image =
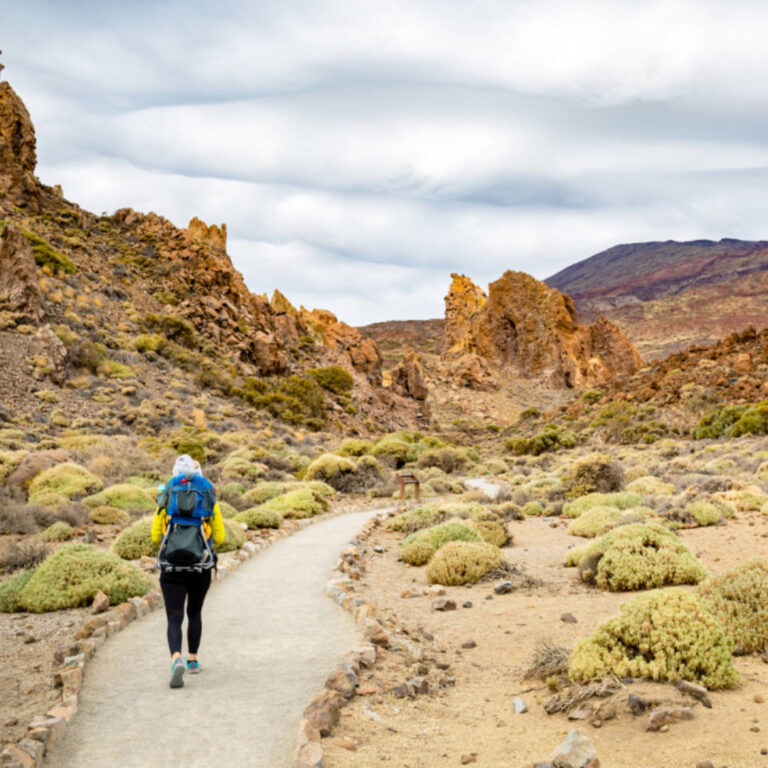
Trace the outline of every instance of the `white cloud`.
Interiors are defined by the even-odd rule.
[[[4,21],[6,73],[28,105],[38,130],[41,179],[63,184],[68,197],[95,211],[127,206],[162,213],[181,226],[194,215],[229,226],[231,256],[255,292],[279,288],[295,302],[331,309],[350,322],[440,315],[450,271],[462,271],[484,285],[509,267],[543,277],[616,243],[642,240],[765,236],[764,202],[768,185],[768,58],[762,55],[768,7],[755,1],[679,0],[538,0],[534,2],[399,0],[377,5],[350,0],[181,2],[110,4],[88,0],[73,4],[28,0]],[[32,28],[38,45],[27,44]]]

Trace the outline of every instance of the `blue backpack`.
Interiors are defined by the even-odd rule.
[[[158,505],[166,510],[170,519],[161,545],[157,563],[159,568],[164,571],[201,571],[215,567],[216,559],[209,542],[205,537],[202,526],[203,519],[213,516],[215,501],[215,487],[198,473],[192,476],[179,475],[173,478],[161,491],[158,497]]]

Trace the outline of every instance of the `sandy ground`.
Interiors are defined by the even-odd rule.
[[[352,618],[325,596],[324,587],[339,553],[374,511],[347,514],[307,528],[263,552],[211,591],[203,611],[204,630],[200,655],[203,673],[189,678],[181,691],[168,689],[170,663],[165,644],[165,616],[158,611],[110,639],[107,652],[99,652],[88,666],[78,714],[44,765],[69,768],[201,766],[214,765],[249,768],[288,768],[302,711],[315,693],[320,690],[331,668],[360,640]]]
[[[508,561],[524,564],[529,574],[543,580],[544,584],[528,591],[494,597],[491,583],[447,589],[447,596],[456,600],[459,610],[443,613],[431,611],[433,596],[400,597],[407,588],[419,593],[427,584],[422,568],[410,568],[397,561],[400,536],[380,530],[371,541],[368,569],[361,591],[365,598],[377,605],[378,614],[395,616],[406,628],[428,630],[443,649],[436,660],[451,664],[448,673],[456,677],[456,688],[444,688],[436,695],[397,700],[387,692],[357,697],[343,712],[342,720],[332,736],[323,741],[327,768],[389,765],[408,768],[460,765],[461,757],[476,752],[476,765],[488,768],[512,768],[549,757],[571,727],[579,727],[593,741],[603,768],[694,768],[700,761],[711,760],[716,767],[751,768],[768,764],[768,757],[760,752],[768,747],[768,702],[768,666],[755,656],[737,658],[735,662],[744,679],[736,690],[713,693],[711,710],[678,693],[672,686],[636,682],[617,695],[619,715],[596,728],[585,721],[571,722],[565,714],[547,715],[540,704],[552,694],[540,683],[521,679],[537,641],[543,638],[570,646],[611,615],[632,595],[601,592],[578,581],[575,570],[562,567],[565,551],[586,540],[568,535],[565,521],[530,518],[509,524],[515,544],[506,550]],[[682,531],[681,537],[712,573],[756,557],[768,558],[768,520],[757,513],[745,513],[726,525]],[[659,701],[694,704],[694,720],[673,724],[666,733],[649,733],[644,730],[645,717],[634,718],[624,705],[629,690]],[[521,694],[530,709],[526,714],[514,715],[512,699]],[[570,611],[578,623],[564,623],[560,617]],[[461,649],[463,642],[474,639],[477,648]],[[372,553],[375,543],[383,546],[383,554]],[[415,673],[403,668],[402,681]],[[472,601],[472,608],[461,608],[464,601]],[[378,675],[393,675],[391,668]]]

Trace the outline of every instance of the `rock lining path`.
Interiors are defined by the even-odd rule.
[[[346,514],[308,527],[274,545],[251,560],[210,591],[203,612],[204,628],[200,656],[204,670],[200,675],[189,677],[183,690],[168,689],[169,663],[165,635],[165,615],[161,609],[112,637],[88,665],[77,714],[44,764],[52,768],[153,768],[219,766],[230,768],[286,768],[290,765],[298,724],[304,708],[342,656],[360,641],[352,617],[328,599],[323,589],[341,550],[377,510]]]

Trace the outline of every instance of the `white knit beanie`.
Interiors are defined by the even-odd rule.
[[[178,457],[175,462],[172,473],[174,477],[180,475],[184,475],[191,477],[198,471],[195,466],[196,462],[187,454],[183,454]]]

